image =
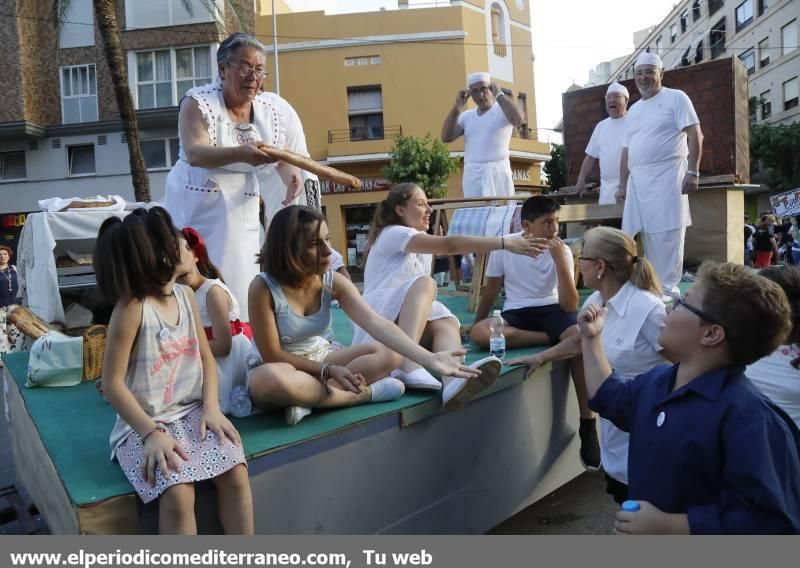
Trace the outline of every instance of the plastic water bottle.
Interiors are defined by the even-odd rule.
[[[495,310],[494,309],[490,326],[490,354],[500,359],[505,358],[506,349],[506,345],[504,333],[504,324],[500,310]]]
[[[625,512],[635,512],[640,510],[640,506],[638,502],[634,500],[625,500],[621,506],[621,510]]]
[[[252,402],[246,387],[240,385],[233,388],[230,397],[230,411],[232,415],[239,418],[249,416],[252,410]]]

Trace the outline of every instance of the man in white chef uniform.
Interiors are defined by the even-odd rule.
[[[698,117],[688,96],[682,91],[662,86],[663,66],[659,56],[643,52],[637,59],[634,70],[636,85],[643,98],[631,107],[627,117],[620,169],[620,186],[616,201],[625,203],[621,228],[630,235],[641,234],[644,253],[654,266],[665,292],[677,292],[682,273],[685,232],[691,221],[687,194],[697,191],[703,138]]]
[[[496,84],[492,83],[489,73],[481,72],[467,75],[468,89],[459,91],[454,105],[444,121],[441,137],[446,144],[463,135],[465,143],[464,169],[462,186],[464,197],[481,197],[510,196],[515,194],[509,158],[509,145],[513,129],[519,127],[523,121],[522,114],[513,100],[505,95]],[[470,96],[477,108],[462,112]]]
[[[605,103],[608,116],[596,125],[585,151],[586,155],[583,161],[576,184],[576,189],[581,196],[585,189],[585,179],[599,159],[601,182],[599,194],[599,204],[616,204],[616,195],[619,188],[620,162],[626,119],[627,105],[629,98],[629,92],[624,86],[617,82],[613,82],[608,88],[605,97]]]

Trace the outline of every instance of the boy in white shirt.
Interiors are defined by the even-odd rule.
[[[502,250],[490,253],[486,272],[487,284],[482,294],[470,334],[472,342],[483,349],[489,348],[490,321],[487,317],[496,300],[501,287],[505,288],[506,297],[502,313],[507,348],[515,348],[555,344],[578,333],[576,319],[579,297],[575,284],[572,251],[558,237],[560,204],[547,196],[534,196],[524,202],[521,213],[523,235],[550,239],[549,249],[535,258],[514,255]],[[589,408],[581,358],[574,358],[570,364],[580,412],[581,459],[588,470],[597,470],[600,465],[600,451],[594,416]]]

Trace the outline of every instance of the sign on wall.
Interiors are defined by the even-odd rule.
[[[380,177],[367,177],[365,178],[359,178],[361,182],[360,189],[355,190],[347,186],[333,182],[329,180],[320,180],[320,187],[322,195],[338,193],[364,192],[388,190],[392,185],[389,181]]]
[[[780,217],[795,216],[800,215],[800,187],[777,195],[771,196],[770,197],[771,206],[776,216]]]

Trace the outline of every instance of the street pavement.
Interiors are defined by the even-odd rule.
[[[580,476],[503,522],[488,533],[495,535],[606,535],[613,534],[613,523],[617,507],[612,498],[605,491],[605,481],[602,473],[586,473]]]

